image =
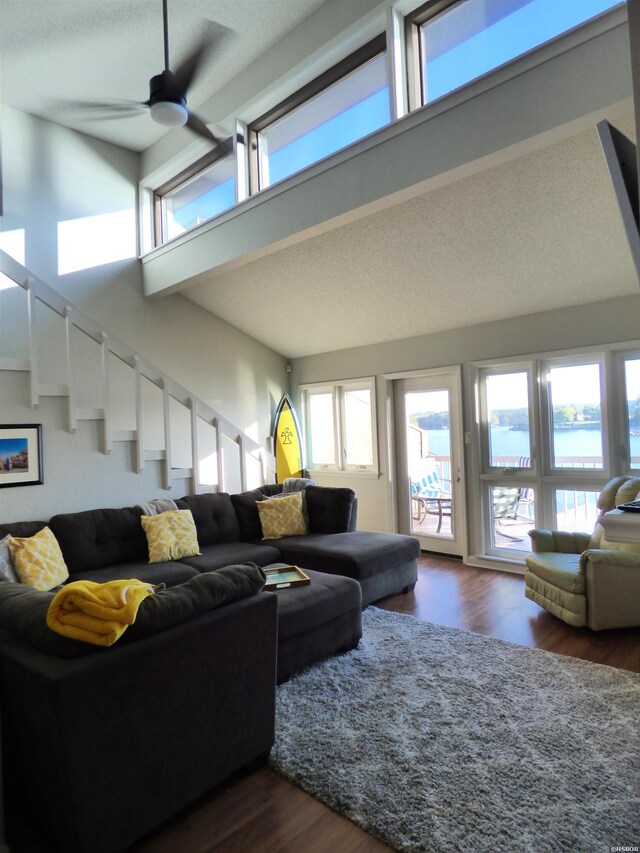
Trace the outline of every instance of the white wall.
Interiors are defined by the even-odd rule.
[[[640,292],[637,296],[622,297],[598,303],[462,328],[435,334],[301,358],[293,361],[293,387],[303,384],[368,376],[377,376],[379,454],[382,476],[377,480],[339,475],[314,475],[320,484],[349,486],[355,490],[359,498],[358,525],[360,529],[392,530],[395,522],[392,511],[388,505],[387,483],[394,475],[387,463],[387,434],[383,375],[459,364],[463,365],[464,431],[472,431],[470,363],[474,361],[489,360],[638,340],[640,336]],[[471,506],[468,483],[467,506]]]
[[[64,275],[58,275],[58,223],[104,214],[136,210],[139,155],[4,106],[2,114],[2,143],[5,213],[0,222],[1,231],[25,230],[25,265],[114,335],[207,403],[263,445],[270,430],[271,413],[288,384],[283,357],[177,295],[153,302],[143,298],[140,263],[133,253],[121,260]],[[0,517],[47,517],[58,510],[61,488],[56,474],[67,464],[77,466],[77,450],[67,459],[67,437],[60,433],[54,440],[47,428],[45,457],[60,459],[60,468],[50,469],[44,486],[0,490]],[[23,319],[16,321],[12,310],[22,295],[13,290],[0,290],[0,357],[27,358]],[[90,443],[82,448],[82,477],[91,489],[76,487],[78,495],[92,507],[114,494],[103,474],[104,460],[90,451]],[[52,323],[41,316],[39,326],[44,381],[61,381],[61,345]],[[15,402],[0,389],[0,423],[41,422],[42,411],[24,411],[24,401]],[[139,500],[153,498],[151,483],[141,478],[128,492]],[[29,515],[15,508],[28,495]],[[90,380],[82,392],[90,394]],[[120,472],[126,478],[130,465]]]

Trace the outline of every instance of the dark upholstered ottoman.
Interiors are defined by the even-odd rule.
[[[414,588],[417,578],[417,559],[420,553],[419,541],[414,537],[402,534],[354,531],[334,534],[312,534],[278,539],[276,543],[284,560],[308,570],[326,572],[355,579],[361,584],[363,606],[389,595]]]
[[[273,591],[278,599],[278,626],[277,683],[281,683],[303,668],[338,652],[356,647],[362,635],[362,609],[360,584],[349,578],[312,571],[304,569],[312,581],[309,585],[292,587]]]

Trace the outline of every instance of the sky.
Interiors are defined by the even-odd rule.
[[[7,456],[12,456],[28,448],[28,441],[26,438],[8,439],[0,438],[0,459],[4,460]]]

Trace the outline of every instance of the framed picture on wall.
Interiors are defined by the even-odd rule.
[[[42,435],[42,428],[40,424],[14,424],[12,425],[0,425],[0,488],[6,487],[43,484]]]

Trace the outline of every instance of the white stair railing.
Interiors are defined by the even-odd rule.
[[[163,484],[169,490],[173,480],[191,478],[194,492],[200,492],[198,423],[199,419],[214,430],[217,471],[217,490],[224,490],[226,477],[223,456],[223,437],[237,446],[239,478],[243,489],[247,488],[247,453],[259,462],[261,483],[269,482],[275,469],[275,455],[232,424],[219,413],[109,333],[78,308],[72,305],[58,292],[0,249],[0,272],[12,280],[26,292],[29,360],[0,356],[0,369],[30,370],[30,403],[36,409],[42,396],[64,396],[68,398],[68,428],[70,433],[76,432],[78,419],[101,420],[103,432],[103,453],[110,454],[114,440],[134,441],[136,446],[134,466],[137,473],[142,472],[146,460],[162,460]],[[57,385],[42,385],[39,380],[36,315],[39,302],[64,319],[65,351],[65,383]],[[77,409],[74,382],[72,339],[73,329],[79,330],[100,347],[100,378],[102,408]],[[113,355],[133,371],[135,430],[113,431],[110,359]],[[162,413],[165,448],[144,451],[142,382],[144,378],[162,391]],[[172,467],[172,446],[171,411],[172,399],[188,410],[190,419],[191,467],[187,469]]]

